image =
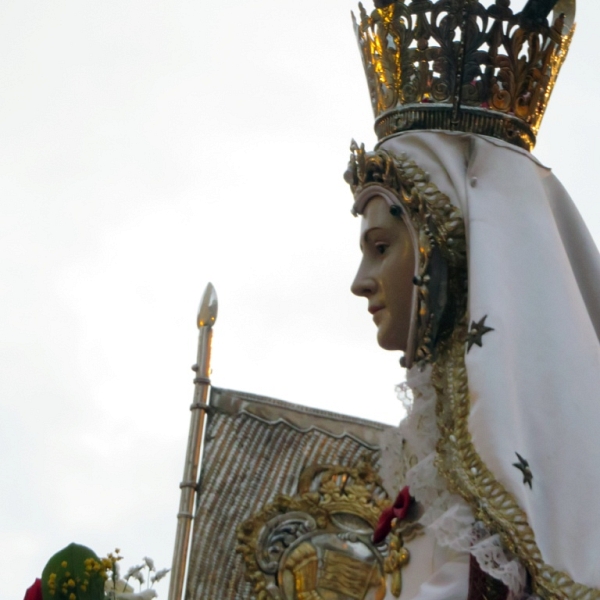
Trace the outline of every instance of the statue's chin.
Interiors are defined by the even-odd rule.
[[[377,334],[377,340],[378,344],[382,349],[390,351],[406,351],[408,334],[406,332],[395,330],[390,331],[383,323],[378,329]]]

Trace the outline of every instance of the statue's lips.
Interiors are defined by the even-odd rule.
[[[379,312],[385,308],[383,305],[376,305],[368,308],[368,310],[373,316],[374,321],[376,317],[376,316]]]

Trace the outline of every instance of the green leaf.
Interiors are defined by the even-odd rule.
[[[104,600],[104,579],[102,575],[105,571],[104,569],[86,570],[86,561],[92,561],[96,564],[100,564],[100,559],[91,549],[79,544],[72,543],[52,556],[44,568],[42,575],[42,592],[43,600],[70,600],[74,596],[76,600]]]

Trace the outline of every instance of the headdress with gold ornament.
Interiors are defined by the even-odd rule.
[[[417,257],[412,327],[407,351],[401,362],[409,368],[414,362],[421,367],[433,361],[438,343],[453,329],[455,323],[465,312],[467,280],[465,227],[461,212],[437,187],[430,179],[429,175],[405,154],[396,157],[382,148],[368,153],[363,145],[359,146],[353,140],[349,165],[344,176],[355,197],[353,215],[361,214],[367,201],[376,195],[392,197],[391,202],[400,208],[404,222],[414,234]]]
[[[529,150],[533,148],[540,125],[559,72],[568,50],[574,30],[575,0],[530,0],[522,11],[515,14],[510,6],[510,0],[497,0],[486,9],[478,0],[376,0],[376,9],[369,16],[361,3],[359,20],[353,19],[368,83],[375,120],[375,131],[380,141],[399,133],[412,130],[451,130],[492,136]]]

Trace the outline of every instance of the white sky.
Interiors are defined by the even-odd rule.
[[[365,301],[351,296],[348,289],[358,262],[358,222],[350,216],[351,197],[343,178],[351,136],[373,146],[371,108],[349,17],[354,0],[271,3],[134,0],[3,0],[0,7],[0,262],[0,402],[0,599],[21,598],[52,553],[74,540],[105,553],[119,546],[127,567],[148,554],[161,566],[170,566],[193,387],[190,369],[196,354],[195,312],[206,281],[213,281],[221,301],[214,342],[214,384],[394,423],[402,416],[392,388],[404,378],[395,355],[379,351]],[[600,212],[596,182],[600,114],[594,110],[600,84],[595,69],[600,3],[587,1],[578,8],[579,29],[542,129],[536,155],[556,172],[575,199],[596,240],[600,240]],[[166,598],[167,584],[157,589]]]

